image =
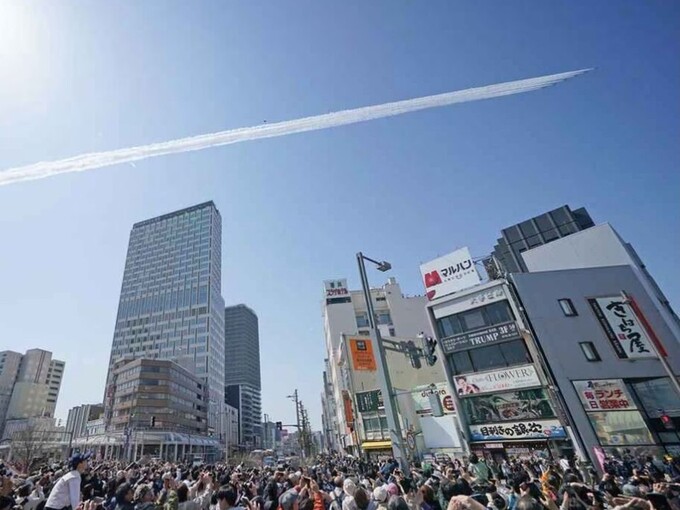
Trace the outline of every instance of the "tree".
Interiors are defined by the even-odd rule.
[[[40,463],[43,459],[44,454],[46,453],[49,439],[49,432],[44,426],[39,423],[31,423],[29,422],[25,428],[14,433],[12,436],[11,448],[18,461],[23,465],[26,472],[30,472],[34,466]]]

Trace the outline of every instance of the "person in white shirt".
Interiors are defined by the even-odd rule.
[[[72,510],[76,510],[81,500],[81,493],[80,489],[81,481],[81,476],[87,468],[88,462],[91,454],[76,454],[70,459],[69,464],[71,471],[63,476],[59,479],[50,493],[45,505],[45,510],[63,510],[69,508]]]

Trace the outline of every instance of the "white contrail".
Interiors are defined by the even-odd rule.
[[[275,123],[229,130],[145,145],[101,152],[89,153],[65,159],[11,168],[0,172],[0,186],[24,181],[44,178],[63,173],[83,171],[175,153],[201,150],[206,148],[309,131],[318,130],[393,116],[424,109],[439,107],[460,103],[528,92],[549,86],[587,72],[592,69],[583,69],[574,71],[468,89],[330,113]]]

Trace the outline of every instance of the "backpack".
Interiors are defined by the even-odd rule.
[[[335,493],[333,499],[329,507],[329,510],[342,510],[342,506],[344,499],[345,495],[344,491],[339,495],[341,496],[335,496]]]

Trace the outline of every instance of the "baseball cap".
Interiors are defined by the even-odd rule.
[[[69,466],[73,469],[77,468],[77,467],[80,463],[85,461],[89,459],[92,455],[92,454],[88,452],[89,453],[78,453],[72,456],[69,461]]]

